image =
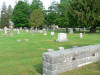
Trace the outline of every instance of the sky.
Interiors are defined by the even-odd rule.
[[[17,1],[19,0],[0,0],[0,11],[1,9],[3,1],[4,2],[6,2],[7,7],[10,3],[12,6],[13,7],[14,7],[16,2]],[[42,1],[44,6],[45,6],[46,9],[49,7],[52,2],[53,1],[61,2],[59,1],[61,0],[40,0]],[[28,0],[30,2],[33,0]]]

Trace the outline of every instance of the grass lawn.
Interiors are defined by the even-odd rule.
[[[76,69],[71,71],[66,72],[62,74],[59,75],[100,75],[100,62],[96,62],[98,63],[95,63],[82,67]]]
[[[14,37],[9,37],[11,36],[5,37],[3,34],[3,32],[0,32],[0,75],[37,75],[42,74],[42,54],[43,52],[47,52],[48,47],[49,48],[52,48],[56,50],[58,49],[58,47],[62,46],[67,49],[68,48],[72,48],[72,46],[81,46],[95,44],[100,44],[100,34],[84,34],[84,38],[82,39],[79,38],[79,34],[68,34],[68,37],[69,41],[63,43],[59,43],[55,41],[57,37],[57,32],[56,35],[53,37],[50,36],[50,32],[48,32],[48,36],[44,36],[44,35],[39,33],[33,34],[32,34],[22,31],[20,35],[15,34]],[[79,71],[79,69],[74,71],[68,72],[70,75],[100,75],[100,63],[96,63],[92,65],[89,65],[86,72],[88,73],[85,74],[81,72],[86,70],[87,69],[82,70],[81,68]],[[29,41],[25,41],[24,39],[29,39]],[[17,42],[17,40],[22,40],[21,42]],[[75,72],[76,72],[78,71],[78,73],[75,74]],[[61,75],[67,75],[65,74],[67,73],[63,74]]]

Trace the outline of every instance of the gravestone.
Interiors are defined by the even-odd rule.
[[[44,27],[43,29],[44,33],[46,30]]]
[[[44,33],[45,37],[47,34],[46,30]]]
[[[5,36],[8,36],[8,28],[6,27],[4,27],[4,30]]]
[[[55,50],[51,49],[48,49],[48,52],[53,52]]]
[[[17,40],[17,42],[21,42],[21,40]]]
[[[22,29],[22,27],[20,27],[20,32]]]
[[[68,28],[70,34],[73,34],[73,28]]]
[[[80,34],[80,38],[83,38],[83,34],[81,32]]]
[[[51,36],[54,36],[55,33],[53,32],[51,32]]]
[[[28,39],[23,39],[27,42],[30,40]]]
[[[81,30],[79,28],[75,28],[76,32],[77,31]]]
[[[65,33],[58,33],[58,39],[56,41],[60,42],[64,42],[68,40],[67,38],[67,34]]]
[[[43,33],[43,30],[39,30],[39,33]]]
[[[24,31],[29,32],[29,30],[27,29]]]
[[[20,34],[20,30],[18,28],[17,30],[17,34]]]
[[[64,47],[59,47],[59,50],[64,50]]]

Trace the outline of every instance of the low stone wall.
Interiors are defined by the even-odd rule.
[[[83,66],[87,64],[89,64],[95,62],[100,61],[100,45],[91,45],[87,46],[75,48],[63,50],[50,52],[47,52],[43,54],[43,75],[57,75],[64,72],[75,69],[76,68]]]

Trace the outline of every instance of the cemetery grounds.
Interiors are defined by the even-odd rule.
[[[42,75],[42,55],[43,53],[48,51],[49,47],[51,49],[58,50],[58,47],[64,47],[65,49],[72,48],[74,46],[82,46],[91,45],[100,44],[100,35],[99,33],[95,34],[87,33],[83,35],[85,37],[81,39],[80,40],[79,33],[69,34],[68,35],[68,41],[66,42],[61,42],[63,43],[56,42],[58,32],[53,36],[50,35],[50,31],[48,31],[48,35],[46,36],[45,36],[42,34],[38,33],[30,34],[29,32],[21,31],[19,35],[15,33],[13,37],[12,36],[11,38],[9,34],[8,37],[6,37],[4,36],[4,32],[0,32],[0,75]],[[100,62],[96,62],[98,63],[95,63],[79,68],[75,70],[70,71],[62,74],[60,75],[100,75]],[[18,41],[19,40],[21,41]]]

